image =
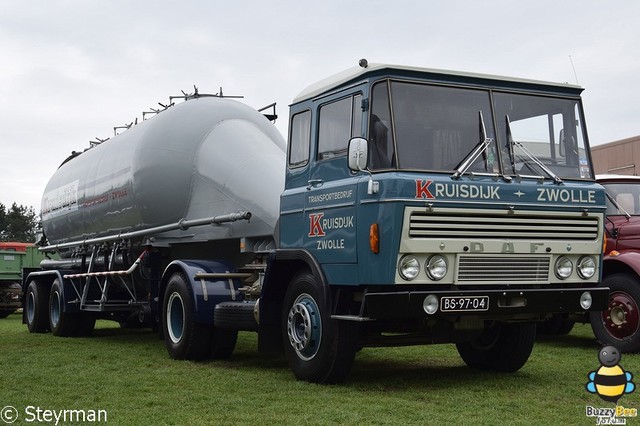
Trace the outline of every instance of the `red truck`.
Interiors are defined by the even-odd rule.
[[[606,242],[603,261],[603,286],[610,288],[609,303],[603,312],[589,312],[589,318],[596,338],[604,345],[612,345],[624,352],[640,352],[640,346],[640,176],[598,175],[595,179],[606,188],[607,207],[605,224],[606,232]]]

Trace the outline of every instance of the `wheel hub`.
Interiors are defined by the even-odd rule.
[[[32,324],[34,320],[35,316],[35,297],[32,292],[29,292],[27,296],[26,302],[27,320],[29,324]]]
[[[322,330],[321,320],[318,308],[313,298],[306,294],[302,294],[296,300],[289,311],[287,318],[287,332],[291,346],[293,347],[300,358],[304,360],[311,360],[316,354],[319,347]]]
[[[606,310],[602,312],[603,321],[608,332],[613,336],[619,339],[623,339],[632,335],[637,331],[640,326],[640,316],[638,312],[638,307],[633,298],[625,292],[611,292],[609,303]]]
[[[179,343],[183,335],[185,322],[185,312],[181,297],[176,291],[170,295],[167,305],[167,313],[166,324],[170,340],[175,344]]]

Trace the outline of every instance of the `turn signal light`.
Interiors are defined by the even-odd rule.
[[[379,230],[378,225],[378,223],[371,224],[370,229],[369,237],[370,247],[371,251],[375,254],[379,254]]]

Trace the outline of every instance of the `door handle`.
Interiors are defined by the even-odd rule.
[[[309,190],[313,187],[320,186],[323,184],[323,180],[321,179],[312,179],[308,180],[308,185],[305,189]]]

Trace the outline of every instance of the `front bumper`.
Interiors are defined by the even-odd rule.
[[[485,318],[505,318],[550,313],[583,313],[589,311],[599,311],[605,308],[608,302],[609,288],[605,287],[550,289],[518,289],[498,290],[492,289],[440,291],[425,291],[423,287],[418,290],[410,290],[395,292],[368,292],[364,294],[364,315],[369,319],[390,319],[435,318],[469,316]],[[439,302],[443,298],[482,298],[487,304],[480,309],[474,309],[472,305],[460,310],[443,312],[440,303],[436,312],[429,314],[425,311],[424,304],[426,296],[435,296]],[[580,300],[584,292],[589,292],[592,300],[591,307],[586,310],[580,305]]]

